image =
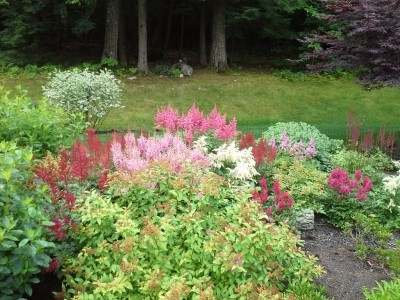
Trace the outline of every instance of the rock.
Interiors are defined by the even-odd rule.
[[[193,68],[186,64],[182,64],[180,69],[182,74],[185,76],[192,76],[193,72]]]
[[[172,67],[175,68],[179,69],[184,76],[192,76],[193,72],[193,68],[181,60],[180,59],[179,63],[173,65]]]
[[[138,78],[136,76],[132,76],[127,78],[129,80],[135,80]]]
[[[312,209],[305,209],[300,211],[299,211],[296,218],[296,228],[300,230],[310,230],[314,229],[314,213]]]

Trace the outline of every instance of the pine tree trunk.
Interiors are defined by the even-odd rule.
[[[138,56],[138,70],[141,72],[148,72],[147,49],[147,0],[138,0]]]
[[[217,72],[223,72],[228,68],[227,59],[225,34],[226,12],[226,0],[213,0],[213,7],[212,30],[212,41],[210,57],[210,67],[214,69]]]
[[[200,61],[199,61],[201,66],[207,66],[207,62],[206,43],[206,21],[205,14],[206,16],[205,3],[201,1],[200,22],[200,39],[199,43],[200,47]]]
[[[118,61],[118,31],[119,19],[119,4],[120,0],[107,0],[107,8],[106,19],[105,32],[103,52],[103,58],[109,58],[114,59]]]
[[[126,22],[126,8],[125,2],[124,0],[120,0],[120,13],[119,26],[118,47],[118,53],[119,61],[122,66],[127,66],[128,62],[127,61],[127,43]]]

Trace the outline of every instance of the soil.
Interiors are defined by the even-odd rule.
[[[323,285],[327,288],[327,297],[337,300],[365,300],[362,292],[364,287],[371,288],[375,286],[377,281],[386,280],[391,280],[390,271],[386,269],[378,262],[370,259],[362,260],[357,257],[355,251],[355,239],[350,236],[345,236],[342,231],[328,224],[320,222],[317,219],[314,229],[303,232],[301,236],[305,242],[304,246],[305,250],[308,254],[316,256],[319,260],[319,264],[323,267],[326,273],[321,277],[316,280],[317,283]],[[399,238],[398,234],[389,244],[394,245],[395,239]]]

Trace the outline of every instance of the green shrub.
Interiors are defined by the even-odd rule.
[[[35,104],[19,86],[15,92],[7,91],[0,85],[0,140],[15,141],[17,145],[22,147],[27,146],[32,147],[33,151],[36,156],[43,156],[48,151],[55,152],[60,145],[70,145],[84,129],[86,125],[76,117],[74,122],[60,109],[52,106],[43,100]]]
[[[50,261],[50,255],[54,247],[53,243],[46,241],[45,226],[52,226],[45,211],[49,204],[44,189],[35,185],[31,168],[32,153],[29,149],[17,147],[15,143],[2,141],[0,145],[0,258],[0,295],[1,300],[18,299],[25,293],[29,295],[32,293],[31,284],[39,282],[37,275],[43,267],[47,267]]]
[[[397,280],[389,281],[383,281],[379,283],[378,282],[376,287],[374,287],[370,292],[366,289],[364,289],[363,293],[367,300],[389,300],[400,299],[400,279],[395,279]]]
[[[268,299],[284,294],[288,284],[295,282],[311,282],[314,275],[320,274],[321,270],[315,264],[315,260],[305,256],[294,233],[285,225],[266,224],[260,219],[258,202],[248,200],[248,194],[231,189],[222,178],[215,174],[192,169],[183,169],[178,175],[169,167],[156,165],[135,174],[115,174],[110,186],[114,193],[113,197],[101,196],[94,192],[81,200],[76,217],[80,219],[81,227],[73,236],[80,242],[82,249],[79,254],[66,260],[66,288],[67,298],[76,297],[80,299],[223,299],[237,298],[250,299],[257,297]]]
[[[43,87],[44,95],[53,103],[63,108],[67,113],[72,114],[84,112],[86,120],[93,127],[100,126],[112,108],[123,108],[120,101],[121,91],[121,83],[109,70],[100,70],[100,73],[91,72],[86,69],[82,71],[77,69],[62,71],[54,73],[49,82]]]
[[[306,123],[302,122],[279,122],[274,125],[269,127],[268,127],[267,131],[263,132],[262,136],[268,141],[273,138],[279,143],[283,132],[285,132],[291,140],[296,142],[301,141],[308,143],[312,138],[315,142],[315,145],[317,152],[316,158],[326,167],[330,165],[330,154],[334,153],[339,150],[343,143],[343,141],[331,139],[327,136],[323,134],[315,127]]]
[[[167,65],[156,65],[153,70],[154,73],[160,75],[176,78],[180,76],[181,72],[179,69],[171,67]]]
[[[389,170],[393,170],[394,166],[392,161],[390,157],[381,151],[376,151],[373,153],[361,153],[357,151],[353,150],[347,150],[343,149],[338,152],[331,156],[332,167],[339,167],[348,172],[353,173],[358,170],[361,170],[364,174],[372,179],[374,183],[382,180],[383,171]]]
[[[306,161],[286,160],[277,160],[274,164],[274,179],[279,181],[282,189],[289,192],[293,198],[294,202],[294,209],[299,209],[310,208],[319,213],[324,213],[323,204],[323,199],[326,198],[326,190],[327,174],[319,170],[312,164]]]

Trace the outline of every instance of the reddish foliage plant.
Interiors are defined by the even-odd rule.
[[[256,162],[256,166],[260,166],[263,163],[270,163],[276,159],[277,155],[277,146],[269,144],[262,138],[256,143],[254,134],[250,133],[242,135],[241,139],[239,143],[239,147],[241,150],[245,148],[252,147],[252,153],[254,158]]]
[[[70,150],[63,149],[56,158],[49,152],[44,161],[38,164],[34,171],[37,178],[41,180],[49,186],[49,190],[53,204],[55,208],[55,215],[51,217],[54,224],[50,228],[56,239],[62,239],[67,235],[68,229],[74,225],[69,216],[69,211],[75,208],[76,192],[76,187],[73,191],[70,184],[86,185],[88,180],[95,182],[98,188],[102,189],[106,188],[107,181],[107,177],[110,167],[110,141],[103,144],[96,134],[94,129],[89,129],[86,134],[86,144],[76,141]]]

